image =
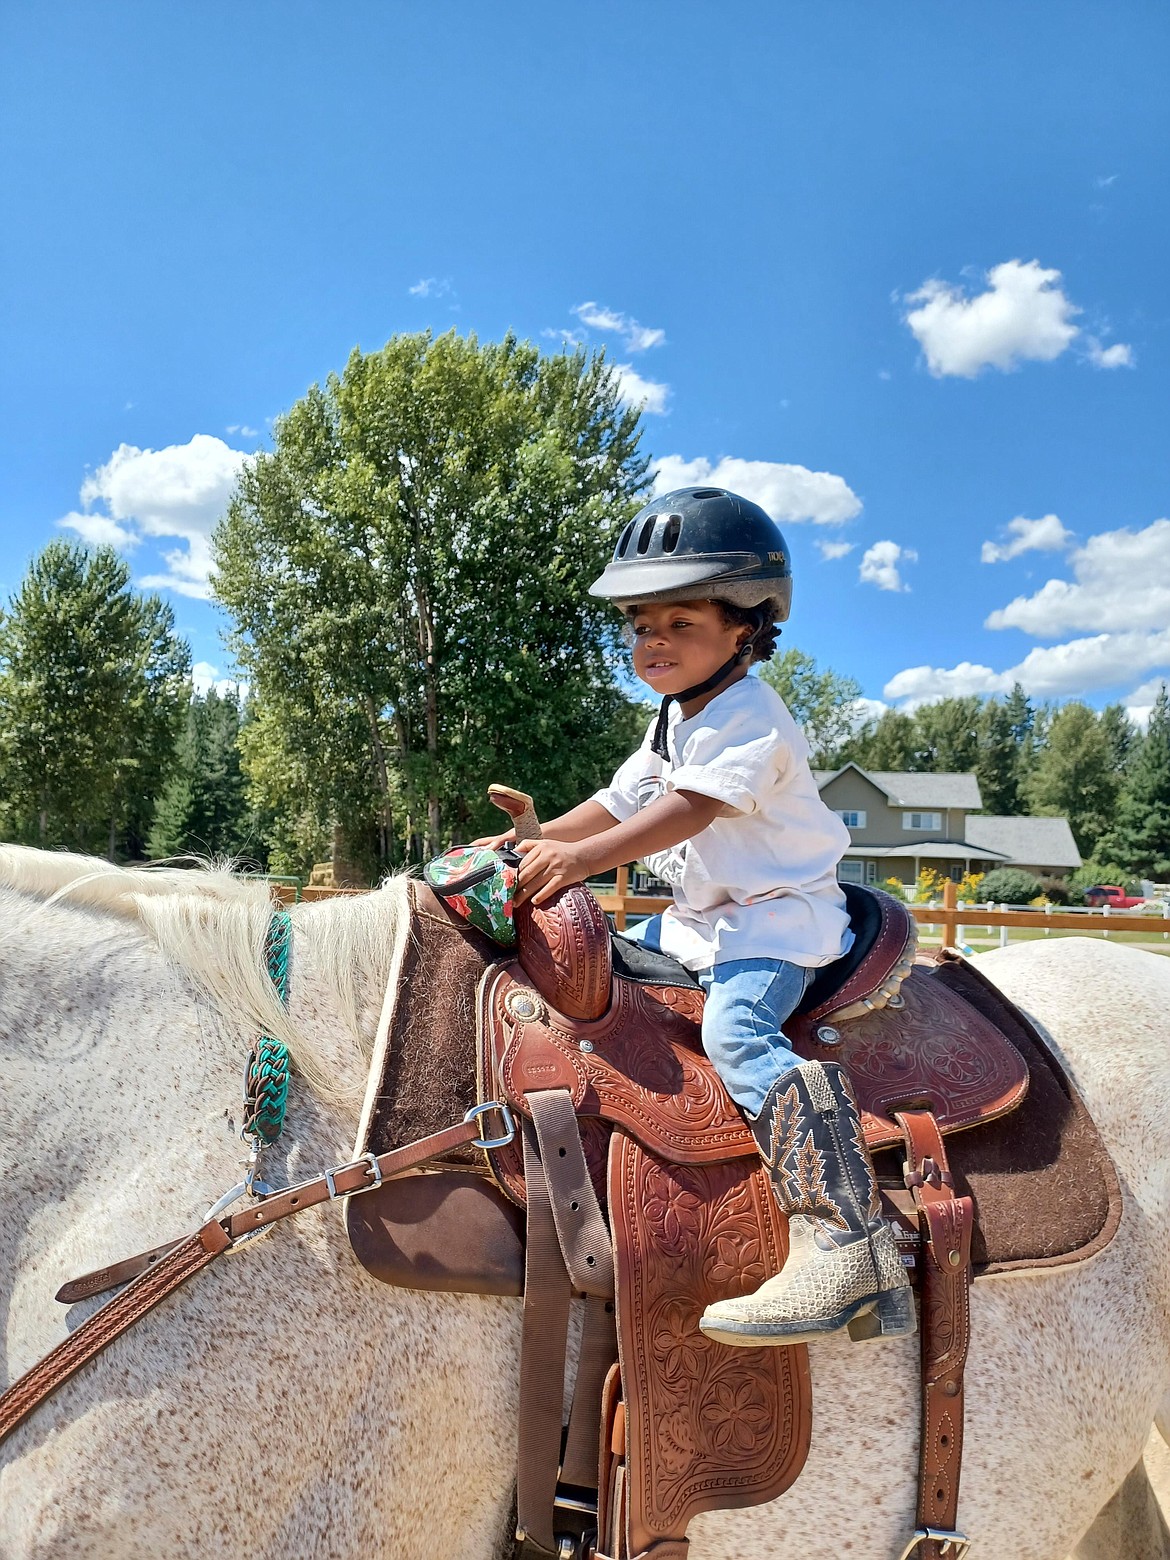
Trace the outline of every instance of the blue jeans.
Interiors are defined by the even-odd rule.
[[[703,1047],[735,1103],[751,1117],[757,1116],[775,1082],[799,1061],[781,1027],[798,1005],[814,975],[814,970],[782,960],[751,958],[724,962],[695,973],[707,994],[701,1031]],[[621,935],[661,952],[661,915],[657,915]]]

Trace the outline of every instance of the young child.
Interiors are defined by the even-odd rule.
[[[726,1343],[750,1346],[808,1341],[850,1325],[856,1337],[913,1332],[915,1323],[909,1284],[881,1206],[850,1083],[838,1065],[798,1061],[782,1029],[818,968],[847,952],[851,933],[836,869],[850,836],[822,802],[809,767],[807,743],[779,696],[747,670],[753,661],[769,659],[792,598],[789,555],[781,533],[760,506],[722,490],[690,487],[652,501],[625,527],[612,561],[590,591],[622,607],[632,628],[634,671],[663,701],[643,744],[594,797],[544,826],[542,840],[521,842],[517,900],[540,903],[562,887],[641,858],[671,886],[674,903],[631,934],[694,970],[706,991],[703,1046],[749,1124],[789,1222],[790,1254],[783,1271],[751,1295],[710,1305],[699,1323],[705,1333]]]

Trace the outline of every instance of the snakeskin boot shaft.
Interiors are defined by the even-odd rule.
[[[758,1118],[749,1122],[781,1207],[789,1217],[790,1251],[782,1272],[749,1296],[717,1302],[706,1310],[699,1326],[710,1336],[747,1346],[804,1342],[847,1327],[854,1338],[899,1335],[915,1331],[912,1293],[891,1229],[883,1215],[874,1170],[863,1135],[858,1105],[846,1073],[835,1063],[804,1062],[777,1080]]]

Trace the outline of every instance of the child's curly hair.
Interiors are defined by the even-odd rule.
[[[732,626],[746,626],[757,632],[753,647],[752,663],[770,660],[776,651],[780,628],[772,619],[774,603],[770,600],[755,608],[743,608],[729,602],[717,599],[713,602],[721,611],[725,622]]]

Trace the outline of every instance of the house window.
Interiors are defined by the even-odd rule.
[[[865,810],[837,810],[837,815],[850,829],[862,829],[866,827],[867,814]]]
[[[940,812],[907,811],[903,813],[903,829],[908,830],[940,830],[942,826],[942,816]]]
[[[863,883],[863,862],[856,860],[843,859],[838,866],[838,880],[844,883],[859,884]]]
[[[865,870],[865,882],[870,885],[875,884],[877,880],[877,862],[874,860],[868,860],[864,862]]]

